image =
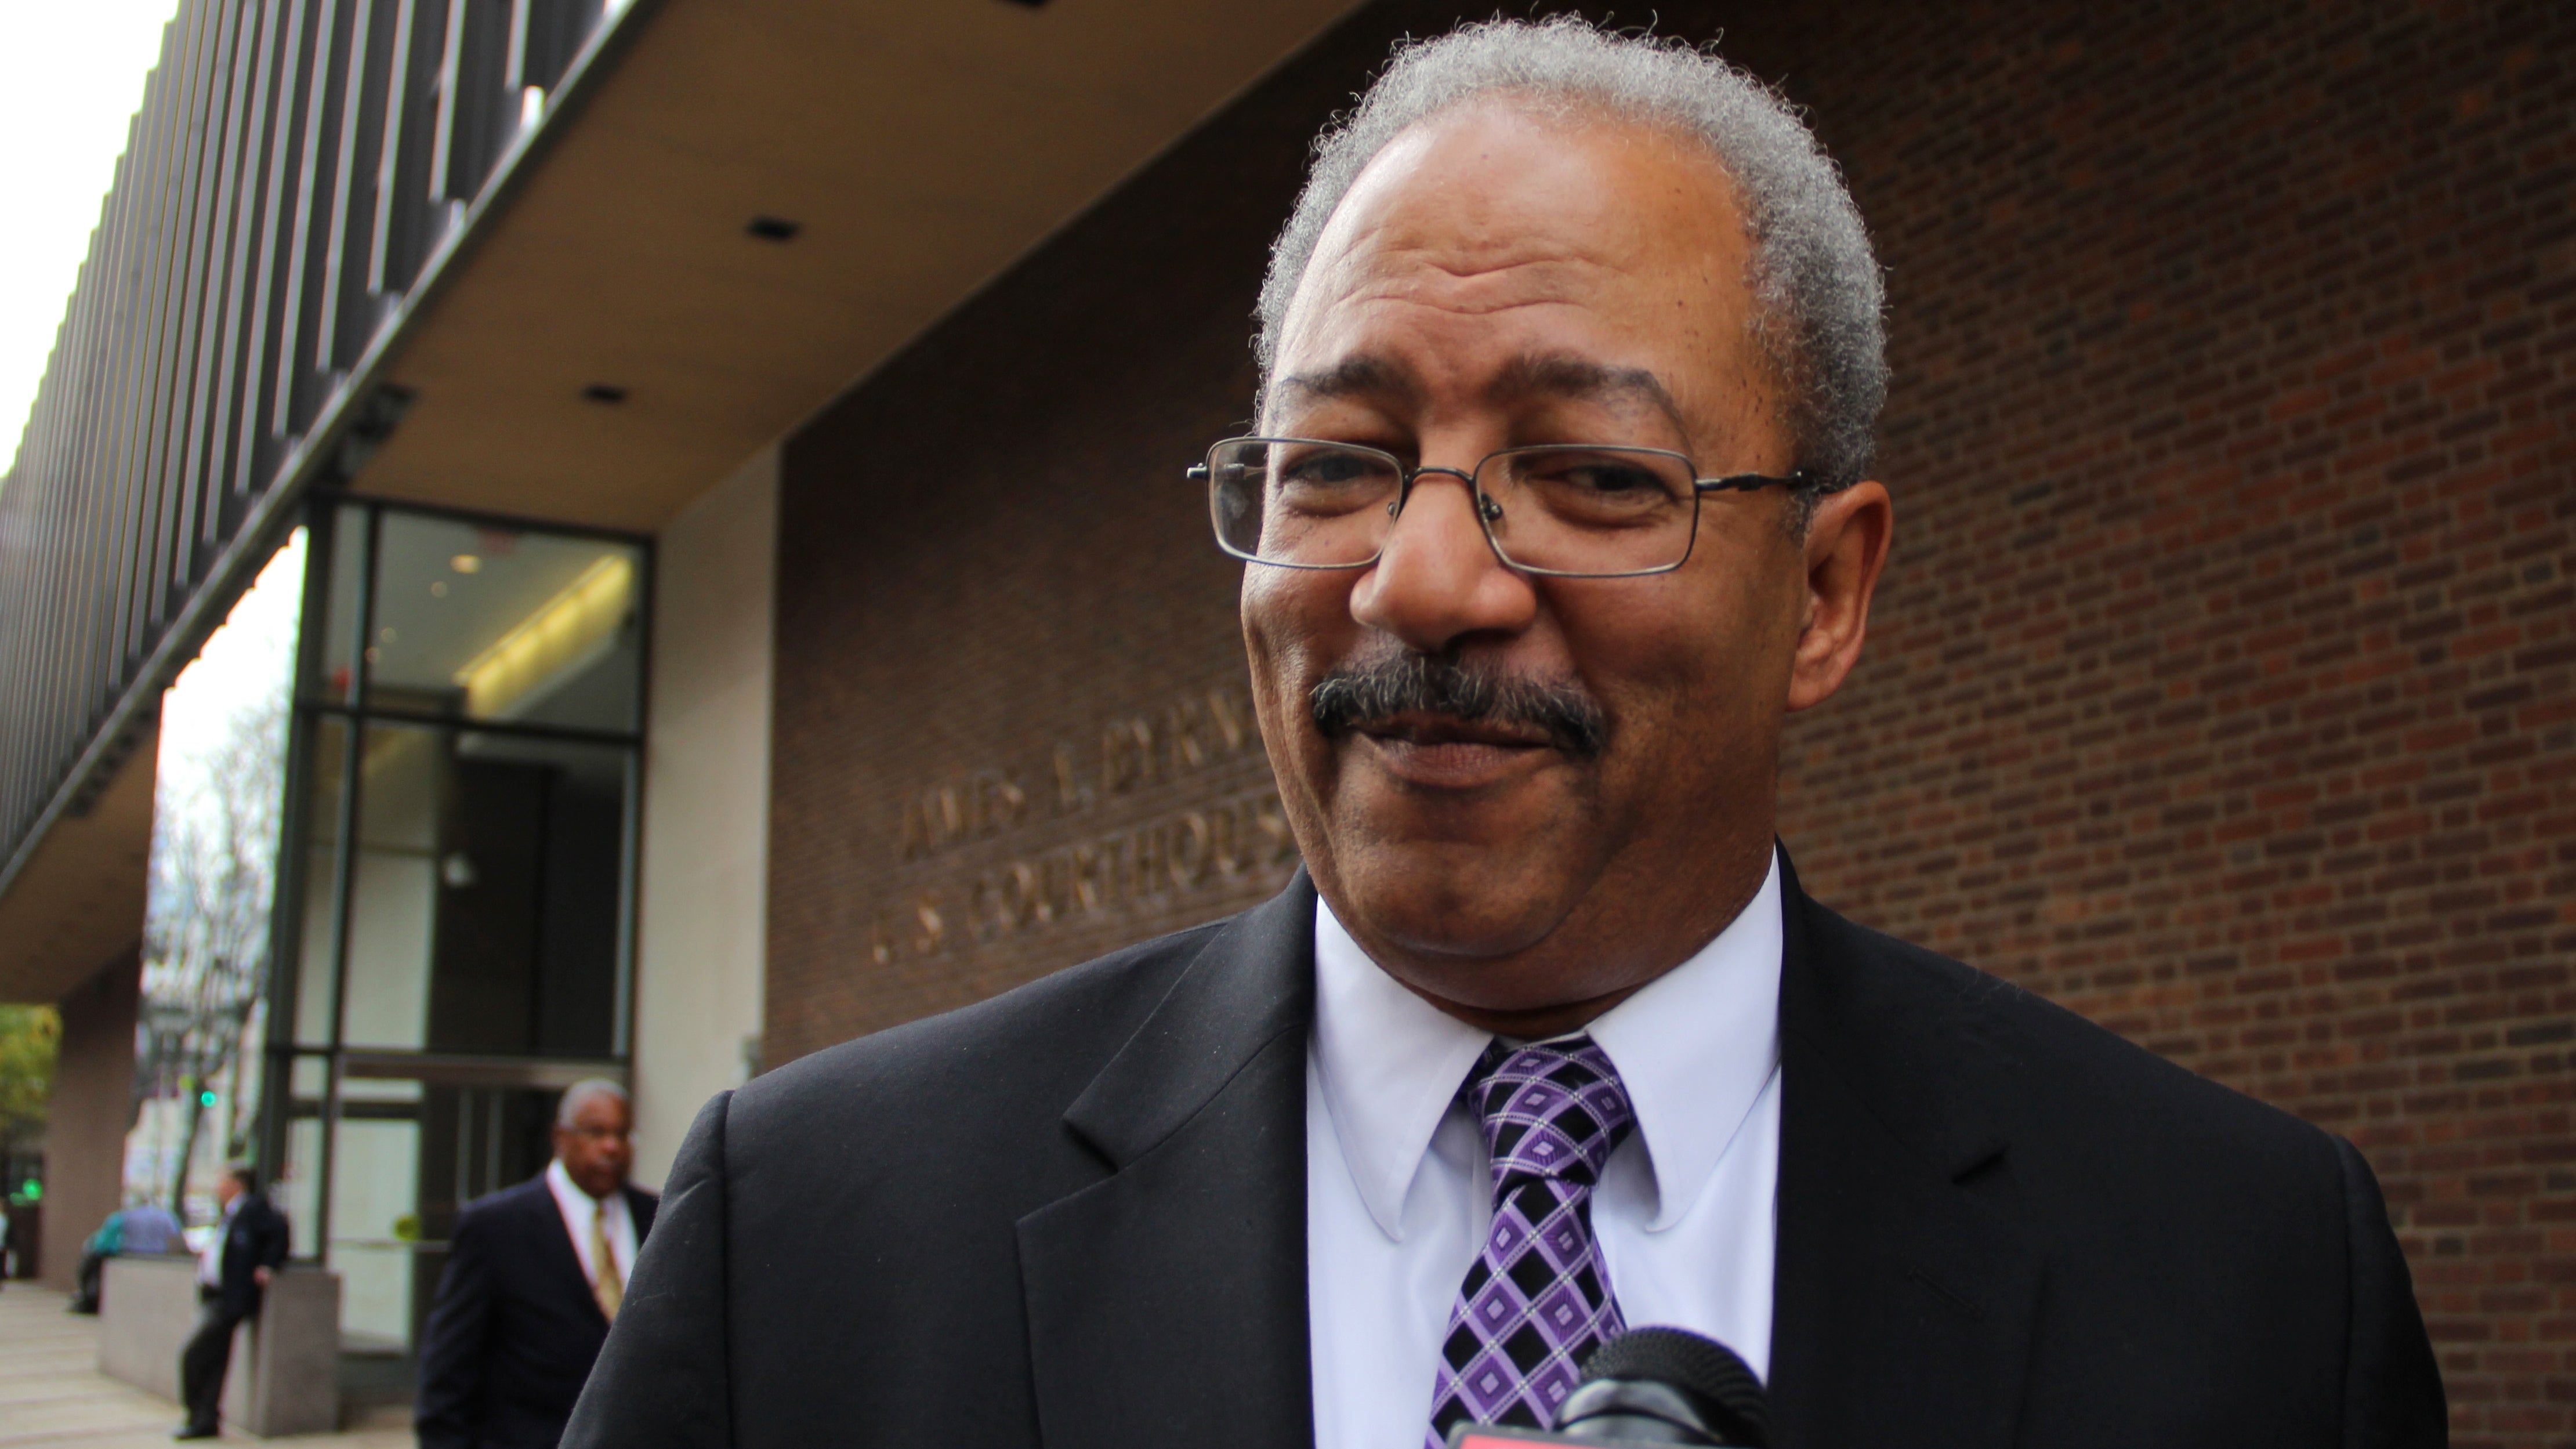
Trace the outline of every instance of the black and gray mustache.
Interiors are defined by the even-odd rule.
[[[1384,724],[1405,714],[1425,714],[1470,723],[1492,723],[1533,728],[1543,732],[1555,748],[1576,758],[1596,758],[1606,746],[1608,726],[1600,706],[1579,688],[1506,673],[1486,665],[1408,652],[1336,669],[1317,682],[1310,691],[1310,716],[1327,738]]]

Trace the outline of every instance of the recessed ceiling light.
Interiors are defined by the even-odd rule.
[[[768,215],[757,215],[746,225],[746,232],[753,237],[769,241],[783,243],[793,239],[801,230],[801,223]]]
[[[452,557],[450,561],[452,569],[461,574],[473,574],[479,571],[482,566],[482,560],[477,555],[469,553],[461,553]]]
[[[628,390],[621,386],[604,383],[592,383],[582,388],[581,395],[586,400],[604,405],[615,405],[627,400]]]

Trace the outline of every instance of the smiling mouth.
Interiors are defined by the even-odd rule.
[[[1506,785],[1571,758],[1545,730],[1530,726],[1408,712],[1355,725],[1342,737],[1401,786],[1440,792],[1474,792]]]
[[[1508,750],[1554,749],[1557,743],[1547,731],[1533,726],[1518,726],[1490,720],[1472,720],[1420,713],[1407,713],[1355,725],[1353,732],[1383,743],[1401,744],[1421,748],[1457,746],[1471,746]]]

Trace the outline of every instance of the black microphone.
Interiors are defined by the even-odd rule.
[[[1769,1449],[1768,1403],[1759,1381],[1739,1356],[1711,1339],[1676,1328],[1648,1327],[1629,1331],[1605,1343],[1586,1361],[1581,1382],[1560,1407],[1554,1432],[1460,1423],[1448,1434],[1448,1449],[1505,1449],[1528,1443],[1586,1446],[1655,1445],[1721,1446],[1725,1449]]]

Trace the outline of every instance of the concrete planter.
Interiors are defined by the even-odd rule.
[[[295,1267],[280,1273],[268,1290],[261,1315],[239,1327],[222,1404],[223,1419],[260,1437],[335,1431],[340,1427],[338,1380],[340,1283],[336,1273]],[[200,1314],[194,1259],[173,1256],[118,1258],[107,1263],[98,1343],[100,1372],[177,1402],[180,1393],[178,1357]]]

